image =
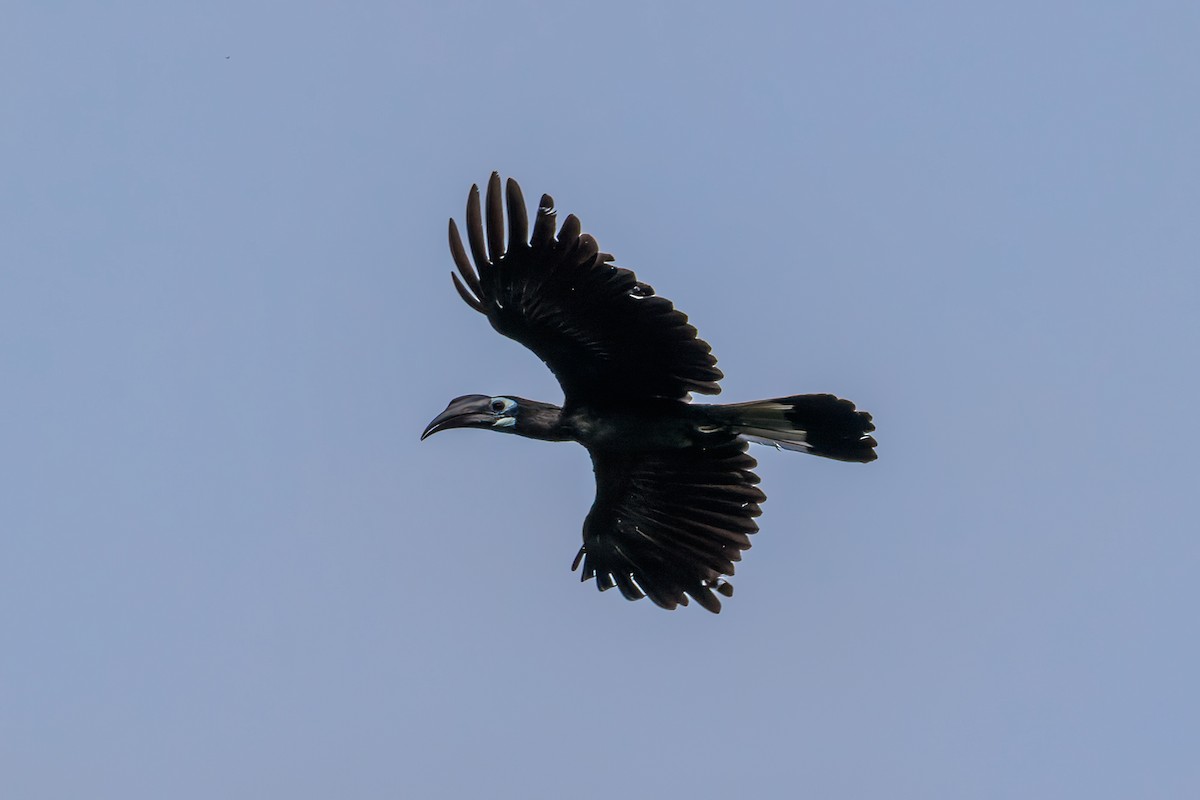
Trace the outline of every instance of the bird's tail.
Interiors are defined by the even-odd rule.
[[[852,402],[827,394],[808,394],[736,404],[709,406],[723,422],[750,441],[838,460],[854,462],[869,462],[878,458],[874,450],[877,442],[869,433],[875,429],[869,413],[857,410]]]

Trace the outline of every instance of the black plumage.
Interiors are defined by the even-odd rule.
[[[468,255],[453,219],[449,228],[450,249],[459,274],[452,273],[453,284],[467,305],[486,316],[495,330],[527,346],[547,364],[564,389],[563,407],[512,396],[469,395],[455,399],[424,431],[422,438],[451,427],[487,428],[548,441],[575,441],[584,445],[592,456],[597,485],[596,499],[583,525],[583,545],[573,567],[604,590],[615,587],[628,599],[646,597],[668,610],[688,603],[689,596],[711,612],[721,610],[717,594],[731,596],[733,587],[725,581],[750,543],[764,499],[746,442],[755,441],[845,461],[867,462],[875,459],[872,417],[849,402],[827,394],[802,395],[731,405],[692,404],[690,393],[717,394],[722,376],[710,349],[684,315],[628,270],[614,266],[572,214],[557,231],[553,198],[543,194],[530,234],[524,200],[516,181],[507,181],[507,238],[500,177],[493,172],[482,209],[478,187],[471,187],[466,216]]]

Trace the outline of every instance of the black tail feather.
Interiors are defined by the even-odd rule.
[[[865,463],[876,459],[876,440],[868,434],[875,429],[869,413],[857,410],[852,402],[829,394],[810,394],[713,407],[727,424],[748,440],[838,460]]]

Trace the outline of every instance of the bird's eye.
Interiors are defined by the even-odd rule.
[[[498,398],[491,401],[490,407],[493,412],[499,413],[505,410],[507,404],[501,399]]]

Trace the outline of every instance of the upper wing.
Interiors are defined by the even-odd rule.
[[[524,200],[516,181],[507,181],[508,241],[506,245],[499,174],[493,172],[487,188],[485,236],[478,187],[473,186],[468,200],[466,221],[469,246],[478,271],[473,268],[453,220],[449,224],[450,249],[463,280],[451,273],[458,292],[471,307],[487,316],[495,330],[527,346],[547,364],[562,385],[568,407],[585,402],[658,397],[682,399],[690,392],[717,394],[722,375],[708,345],[669,300],[655,296],[652,287],[638,281],[632,271],[611,265],[612,255],[601,253],[593,237],[580,233],[579,219],[568,215],[556,238],[553,199],[543,194],[530,238]]]
[[[573,569],[583,560],[582,580],[594,577],[601,592],[615,586],[631,601],[648,595],[655,604],[668,609],[687,604],[689,595],[712,613],[720,612],[720,602],[712,590],[731,596],[733,587],[719,578],[734,573],[734,563],[750,545],[749,535],[758,530],[755,520],[765,497],[752,470],[757,462],[746,453],[747,443],[729,434],[712,446],[639,453],[592,452],[598,495],[583,527],[584,543]]]

